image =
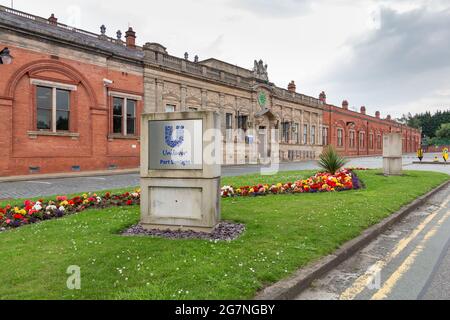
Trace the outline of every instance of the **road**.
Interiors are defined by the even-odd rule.
[[[391,229],[380,236],[364,249],[322,278],[316,281],[311,288],[302,293],[296,300],[446,300],[450,299],[450,187],[437,194],[424,205]]]
[[[126,174],[122,175],[97,177],[80,177],[56,179],[49,179],[28,181],[10,182],[6,182],[0,183],[0,200],[23,198],[27,198],[60,194],[67,194],[98,191],[121,188],[131,188],[139,185],[139,174]],[[430,165],[413,165],[412,162],[416,160],[415,155],[406,155],[403,160],[404,165],[407,170],[433,170],[446,172],[450,174],[450,166]],[[382,157],[368,157],[366,158],[353,158],[347,166],[351,167],[382,168]],[[260,166],[233,166],[223,168],[223,176],[236,176],[254,173],[258,173],[262,170]],[[286,163],[280,164],[279,171],[310,170],[318,169],[316,161],[304,161],[306,162]],[[432,160],[433,156],[429,153],[428,160]]]

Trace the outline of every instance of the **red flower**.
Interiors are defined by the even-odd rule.
[[[127,203],[128,206],[131,206],[133,204],[132,200],[128,200]]]
[[[24,217],[20,214],[16,214],[12,217],[17,220],[22,220],[23,218]]]

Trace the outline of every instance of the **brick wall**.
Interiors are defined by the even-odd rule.
[[[401,132],[403,136],[403,153],[415,153],[421,144],[421,133],[419,130],[407,127],[389,119],[383,119],[365,114],[365,107],[362,107],[362,112],[357,112],[347,109],[347,105],[344,103],[342,108],[331,105],[326,105],[324,112],[324,125],[329,127],[329,144],[333,145],[342,154],[348,156],[357,156],[382,155],[382,138],[384,134],[392,132]],[[343,134],[342,145],[338,145],[338,128]],[[360,134],[362,134],[362,139],[360,139]]]
[[[0,47],[8,46],[14,57],[13,65],[1,65],[0,90],[0,127],[2,131],[0,138],[0,149],[2,153],[0,160],[0,176],[29,174],[32,168],[40,168],[39,173],[69,172],[79,167],[81,171],[103,170],[113,166],[119,168],[134,168],[139,166],[139,140],[135,137],[111,137],[111,98],[107,93],[112,91],[143,97],[143,76],[129,72],[127,68],[110,67],[109,61],[100,55],[89,57],[93,63],[88,63],[76,58],[77,52],[73,51],[74,59],[39,52],[24,47],[27,43],[22,43],[20,48],[0,41]],[[76,91],[70,91],[70,129],[68,133],[50,136],[39,133],[36,127],[36,86],[31,83],[31,79],[76,86]],[[137,113],[141,114],[143,107],[143,99],[137,102]],[[109,88],[105,88],[103,78],[115,81]],[[137,137],[139,134],[139,121],[137,121]]]

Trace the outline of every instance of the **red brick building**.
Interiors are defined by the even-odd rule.
[[[396,132],[402,133],[403,137],[403,153],[415,153],[421,145],[421,131],[401,124],[391,119],[390,114],[383,120],[379,111],[375,111],[375,116],[371,116],[367,114],[366,107],[362,106],[359,113],[348,109],[349,105],[348,101],[343,101],[342,107],[326,104],[326,97],[324,92],[320,97],[324,103],[324,133],[327,137],[328,144],[334,145],[341,154],[349,156],[358,156],[381,155],[383,150],[383,135],[387,133]]]
[[[258,144],[270,128],[280,130],[281,160],[299,161],[317,158],[325,144],[333,144],[343,154],[351,156],[366,155],[378,155],[382,153],[381,139],[384,133],[398,131],[404,134],[404,152],[414,152],[421,143],[420,131],[403,126],[393,120],[367,116],[364,107],[359,113],[348,110],[348,102],[341,108],[327,104],[324,92],[318,99],[297,93],[293,82],[287,90],[277,87],[268,81],[267,66],[255,60],[255,70],[242,68],[214,59],[189,61],[187,53],[184,59],[169,55],[162,45],[148,42],[142,47],[135,45],[136,34],[130,27],[124,39],[119,31],[116,38],[106,37],[106,28],[101,26],[99,34],[73,28],[58,22],[54,15],[46,19],[0,6],[0,50],[7,47],[14,58],[12,64],[0,64],[0,176],[6,176],[132,168],[139,167],[140,137],[140,116],[142,112],[157,112],[214,110],[222,114],[222,129],[227,132],[223,139],[236,139],[228,131],[253,129],[260,134],[252,137]]]

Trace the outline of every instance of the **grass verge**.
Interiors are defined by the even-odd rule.
[[[250,299],[263,287],[286,277],[299,268],[332,252],[345,242],[357,236],[365,229],[381,220],[448,179],[447,175],[438,173],[409,171],[402,177],[386,177],[378,175],[379,171],[361,171],[357,173],[365,183],[367,189],[338,193],[305,194],[226,199],[222,201],[223,219],[247,224],[247,231],[242,237],[231,243],[216,243],[197,240],[171,240],[151,238],[124,237],[117,235],[120,231],[139,221],[139,207],[129,207],[87,211],[80,214],[0,233],[2,252],[0,256],[0,299]],[[250,176],[224,179],[222,184],[233,185],[286,182],[309,176],[312,172],[289,172],[270,177]],[[67,289],[67,268],[74,265],[81,267],[81,290],[73,291]]]

